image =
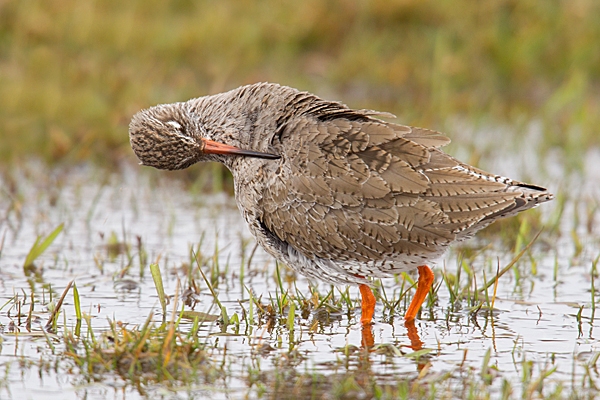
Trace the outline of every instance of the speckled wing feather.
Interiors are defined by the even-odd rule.
[[[261,203],[264,225],[280,239],[312,259],[316,257],[351,263],[383,263],[417,255],[424,260],[438,256],[451,242],[486,225],[485,219],[516,207],[516,199],[524,195],[518,190],[506,190],[513,182],[502,182],[443,153],[439,148],[449,142],[448,138],[438,132],[383,122],[360,112],[346,109],[332,116],[306,113],[289,120],[279,136],[282,160],[267,185]]]

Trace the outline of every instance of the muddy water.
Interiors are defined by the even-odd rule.
[[[109,327],[108,319],[141,326],[152,311],[159,322],[162,314],[147,262],[159,261],[167,294],[175,294],[177,283],[185,281],[185,265],[190,263],[190,248],[196,248],[208,260],[216,254],[222,275],[216,289],[229,314],[242,315],[248,296],[240,281],[240,263],[249,256],[254,244],[232,199],[224,195],[190,194],[167,174],[148,176],[133,165],[112,176],[88,167],[49,170],[34,164],[12,172],[4,182],[0,197],[2,250],[0,261],[0,321],[3,330],[0,363],[6,372],[0,386],[0,398],[139,398],[144,396],[118,377],[108,374],[102,382],[88,383],[67,367],[40,369],[39,360],[54,360],[49,340],[58,345],[59,341],[39,334],[49,315],[47,308],[51,296],[55,299],[73,278],[79,290],[83,310],[92,316],[92,328],[96,334]],[[146,388],[145,396],[236,398],[245,395],[256,397],[261,391],[247,379],[251,370],[266,373],[286,368],[302,373],[330,375],[351,372],[358,377],[367,376],[381,384],[420,377],[423,383],[441,381],[460,386],[461,375],[480,372],[486,352],[490,351],[491,391],[499,393],[504,379],[510,382],[516,395],[526,390],[523,381],[524,368],[531,367],[532,375],[527,384],[550,371],[543,390],[551,392],[556,385],[581,388],[583,379],[597,380],[599,376],[586,376],[586,366],[600,350],[596,338],[598,325],[592,309],[592,263],[598,256],[598,228],[585,222],[598,198],[594,188],[600,187],[600,178],[593,168],[585,174],[586,191],[575,188],[576,194],[568,198],[561,224],[562,235],[553,237],[552,242],[541,242],[519,263],[518,272],[511,271],[500,279],[493,311],[474,311],[466,301],[451,306],[449,293],[443,282],[435,306],[424,311],[415,328],[419,339],[430,352],[416,359],[401,316],[389,316],[378,303],[372,332],[375,349],[365,359],[352,356],[363,340],[359,311],[344,307],[313,328],[314,314],[305,319],[297,315],[293,332],[281,324],[270,330],[260,325],[242,326],[238,335],[229,328],[225,335],[217,323],[204,325],[200,331],[210,345],[215,360],[226,362],[229,373],[213,385],[167,390],[160,386]],[[276,296],[275,262],[258,248],[249,269],[245,269],[243,283],[262,299]],[[503,267],[514,255],[498,244],[487,248],[470,262],[479,282],[494,275],[498,260]],[[23,261],[37,236],[47,234],[64,222],[64,231],[37,261],[34,273],[23,271]],[[34,315],[38,317],[29,333],[19,317],[14,298],[33,294],[36,300]],[[202,286],[195,310],[218,314],[209,291]],[[438,284],[441,270],[457,271],[458,251],[449,251],[435,271]],[[72,296],[68,296],[60,320],[71,328],[75,323]],[[400,298],[400,286],[391,278],[382,282],[388,298]],[[492,164],[511,173],[529,161],[525,159],[514,163],[496,159]],[[298,276],[295,287],[309,297],[309,282]],[[556,205],[544,205],[542,221],[552,219]],[[598,165],[599,153],[591,151],[587,156],[590,165]],[[577,232],[583,249],[577,254],[572,232]],[[358,289],[350,288],[351,299],[358,300]],[[319,291],[325,294],[331,287],[321,284]],[[20,312],[27,317],[29,303]],[[140,259],[140,251],[147,253],[147,260]],[[180,329],[189,329],[189,324],[183,323]]]

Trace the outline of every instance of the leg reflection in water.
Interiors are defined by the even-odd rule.
[[[370,354],[374,349],[375,346],[373,332],[373,325],[371,324],[362,324],[361,339],[362,357],[361,355],[362,365],[370,365]],[[409,347],[415,352],[423,349],[423,343],[421,340],[416,327],[413,319],[411,320],[405,321],[405,327],[407,331],[407,336],[410,341]],[[414,358],[418,372],[422,371],[429,362],[431,358],[426,355]]]
[[[408,338],[411,342],[410,347],[413,351],[417,351],[423,349],[423,343],[421,340],[416,327],[413,319],[405,321],[405,327],[407,330],[407,334]],[[370,322],[369,324],[363,324],[361,332],[361,347],[368,349],[372,348],[375,344],[373,334],[373,326]]]

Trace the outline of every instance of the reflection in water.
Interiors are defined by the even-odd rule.
[[[372,324],[364,324],[363,326],[362,324],[361,337],[361,347],[365,349],[369,349],[373,347],[374,345],[374,340],[372,328]]]
[[[359,358],[359,364],[361,367],[361,371],[370,370],[371,362],[369,356],[375,347],[373,332],[373,324],[363,324],[361,330],[361,355]],[[415,352],[423,349],[423,343],[421,340],[415,325],[415,319],[405,321],[405,325],[407,331],[407,335],[411,343],[410,348]],[[416,363],[417,371],[421,371],[428,363],[428,357],[415,357],[414,359]]]
[[[421,340],[415,325],[415,319],[405,321],[405,327],[407,330],[407,335],[411,343],[410,347],[413,351],[417,351],[423,349],[423,343]],[[374,341],[373,330],[373,324],[369,323],[370,324],[363,324],[361,331],[361,347],[367,349],[371,348],[375,345]]]
[[[405,326],[407,330],[407,335],[411,343],[411,349],[414,351],[422,350],[423,346],[423,342],[422,342],[415,326],[415,320],[414,319],[405,321]]]

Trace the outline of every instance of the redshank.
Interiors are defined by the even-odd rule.
[[[376,302],[370,287],[372,278],[385,277],[417,268],[419,276],[416,292],[405,315],[405,320],[413,321],[435,279],[428,265],[440,258],[450,244],[468,237],[498,219],[510,216],[553,198],[545,188],[488,173],[461,162],[439,150],[451,140],[439,132],[387,122],[380,119],[394,115],[368,110],[352,109],[341,103],[322,99],[312,94],[276,84],[260,83],[238,88],[225,93],[193,99],[186,102],[158,105],[138,112],[132,119],[129,129],[131,146],[143,165],[170,170],[183,169],[201,161],[219,161],[233,173],[237,205],[258,243],[271,255],[306,277],[336,284],[358,284],[362,298],[362,325],[371,324]]]

